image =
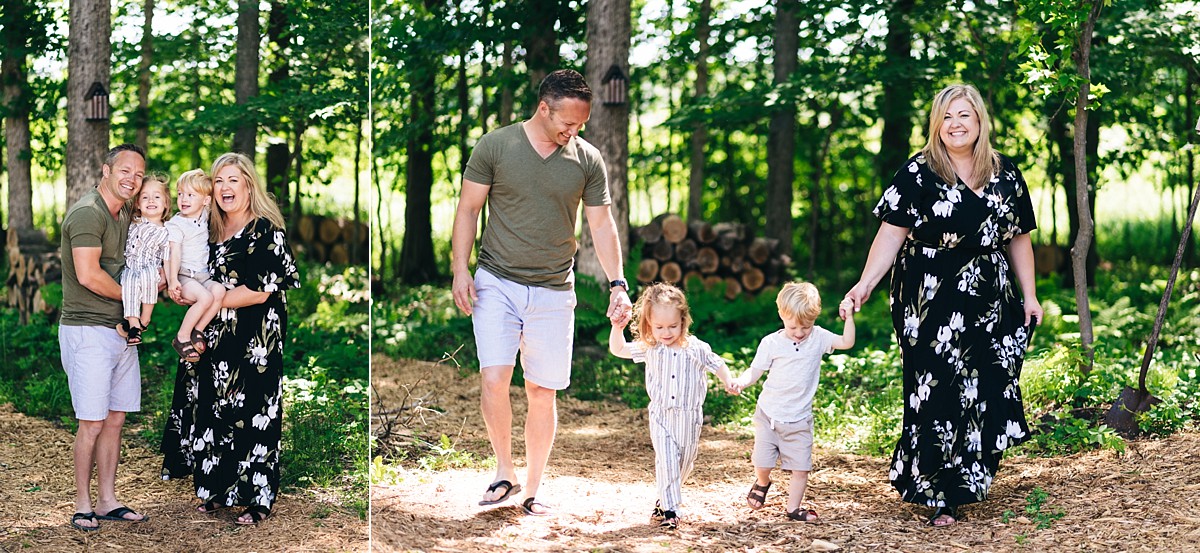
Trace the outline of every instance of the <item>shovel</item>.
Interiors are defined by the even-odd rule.
[[[1176,279],[1200,199],[1200,186],[1197,186],[1196,194],[1191,203],[1186,222],[1181,234],[1181,239],[1159,308],[1156,320],[1146,347],[1146,351],[1142,362],[1137,389],[1126,386],[1105,416],[1105,424],[1127,438],[1135,437],[1139,431],[1135,418],[1135,414],[1147,411],[1154,405],[1162,401],[1154,396],[1146,389],[1146,377],[1164,320],[1166,311]],[[1200,119],[1195,130],[1200,134]]]

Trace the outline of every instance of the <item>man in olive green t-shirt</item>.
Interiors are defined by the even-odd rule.
[[[62,223],[61,251],[63,268],[63,305],[59,331],[59,345],[78,426],[74,444],[75,512],[70,525],[82,531],[96,531],[100,520],[140,522],[148,518],[123,505],[116,497],[115,482],[123,424],[127,412],[140,410],[140,371],[137,350],[127,345],[115,328],[123,318],[119,275],[125,264],[124,252],[131,212],[128,203],[139,194],[145,169],[145,154],[139,146],[123,144],[109,151],[102,166],[100,184],[86,193],[70,207]],[[92,467],[96,468],[97,498],[93,509],[90,491]]]
[[[627,285],[623,279],[622,256],[615,222],[611,213],[605,165],[598,150],[577,135],[590,116],[592,92],[578,71],[560,70],[549,74],[540,85],[537,109],[531,119],[493,131],[480,138],[467,164],[452,234],[453,293],[457,307],[473,318],[482,379],[481,408],[498,465],[495,481],[487,488],[480,505],[503,503],[522,489],[516,478],[511,449],[512,419],[509,386],[519,350],[529,407],[525,428],[527,470],[522,507],[528,515],[546,515],[550,510],[535,498],[556,432],[556,391],[569,385],[575,300],[573,266],[578,246],[575,236],[577,212],[582,201],[600,263],[610,281],[610,302],[606,315],[616,321],[632,316]],[[489,219],[482,238],[474,279],[468,269],[480,212],[486,202],[489,206]]]

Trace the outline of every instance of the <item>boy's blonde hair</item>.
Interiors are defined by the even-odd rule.
[[[644,290],[636,301],[634,308],[634,320],[631,326],[634,339],[642,341],[646,345],[652,346],[657,345],[651,326],[650,313],[653,306],[671,306],[680,312],[682,331],[679,341],[680,345],[686,346],[690,325],[692,321],[688,304],[685,295],[679,288],[667,283],[656,283]]]
[[[176,184],[176,189],[177,193],[185,186],[191,188],[197,195],[204,196],[211,196],[213,189],[212,179],[205,173],[203,169],[194,169],[183,173],[179,177]]]
[[[788,282],[778,294],[776,303],[780,314],[784,317],[801,324],[805,325],[814,323],[821,310],[821,301],[819,293],[815,285],[807,282]]]
[[[158,171],[153,171],[144,175],[142,185],[142,190],[139,190],[139,198],[142,191],[148,184],[159,183],[163,190],[164,201],[162,221],[167,221],[171,215],[171,206],[170,195],[168,186],[169,176],[165,173]],[[133,203],[134,210],[133,214],[135,218],[143,218],[136,200]]]

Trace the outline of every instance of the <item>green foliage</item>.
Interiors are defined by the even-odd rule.
[[[454,304],[450,290],[431,286],[401,289],[395,299],[385,300],[378,297],[374,303],[372,331],[374,335],[374,352],[395,356],[434,361],[450,358],[460,368],[477,370],[478,366],[471,319],[462,315]]]
[[[1047,503],[1048,495],[1041,487],[1036,487],[1025,497],[1024,515],[1036,524],[1036,530],[1048,529],[1055,520],[1059,520],[1065,515],[1065,511],[1060,507],[1055,507],[1049,513],[1042,510],[1049,507]],[[1003,523],[1007,524],[1014,520],[1017,516],[1012,510],[1005,510],[1001,518]]]
[[[448,436],[442,434],[436,443],[431,445],[429,454],[419,459],[418,463],[421,469],[425,470],[436,471],[463,468],[484,468],[488,466],[488,459],[481,458],[472,452],[458,450]]]

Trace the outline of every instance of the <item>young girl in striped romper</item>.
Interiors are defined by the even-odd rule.
[[[166,174],[152,173],[145,176],[138,198],[133,221],[129,229],[125,252],[126,266],[121,275],[121,284],[124,321],[117,326],[118,332],[130,346],[141,344],[141,334],[151,320],[152,311],[158,299],[161,270],[168,253],[167,244],[167,230],[164,225],[164,220],[170,217],[170,205]]]
[[[651,438],[655,453],[655,468],[658,497],[653,516],[664,527],[675,529],[680,521],[676,512],[682,502],[681,488],[692,469],[697,455],[703,417],[702,407],[708,388],[706,371],[715,373],[729,393],[736,393],[725,361],[715,354],[708,344],[689,334],[691,318],[685,295],[677,288],[668,284],[658,283],[645,290],[635,304],[633,332],[634,341],[626,342],[623,331],[631,316],[613,321],[610,338],[610,350],[615,356],[646,363],[645,384],[651,401],[648,408]]]

